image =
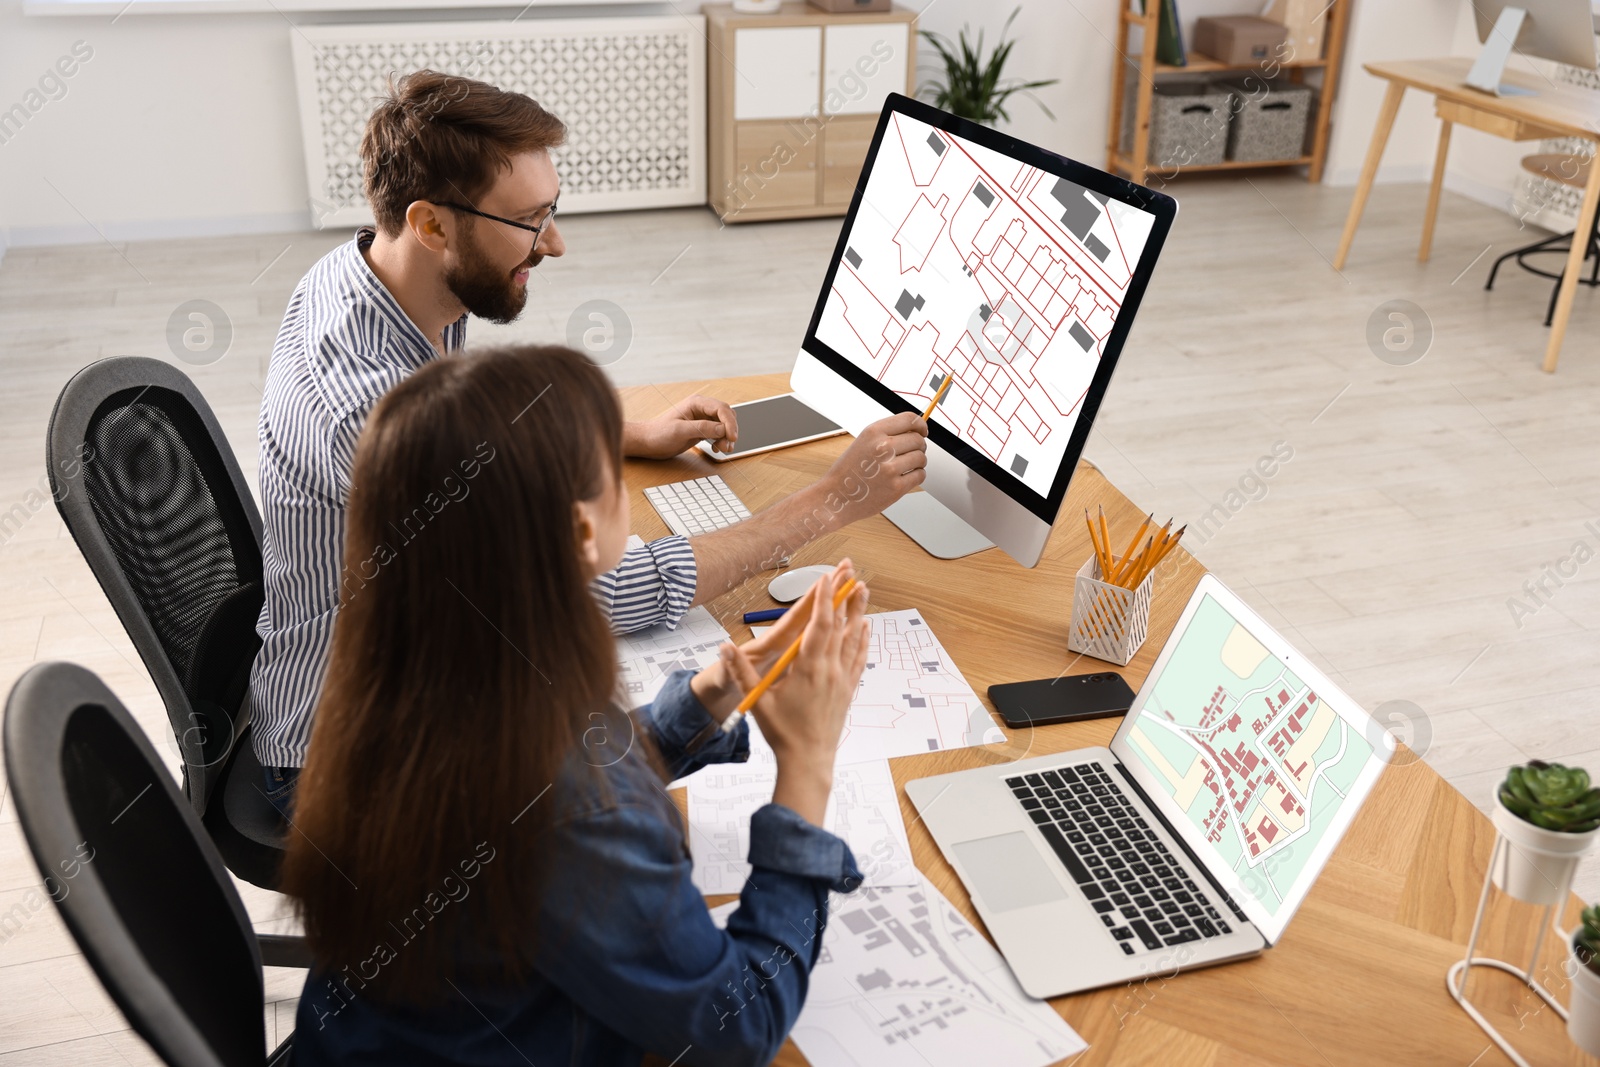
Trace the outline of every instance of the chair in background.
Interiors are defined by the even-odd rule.
[[[1532,273],[1555,281],[1544,325],[1551,325],[1560,288],[1564,273],[1552,273],[1529,263],[1525,257],[1537,254],[1569,254],[1576,236],[1575,231],[1568,231],[1513,250],[1501,256],[1494,262],[1485,289],[1492,290],[1498,270],[1506,260],[1515,258],[1519,266]],[[1523,157],[1522,167],[1536,176],[1584,191],[1593,159],[1555,153],[1543,153]],[[1586,263],[1591,256],[1594,263],[1587,278],[1580,274],[1578,281],[1591,287],[1600,286],[1600,215],[1587,238]]]
[[[191,803],[181,795],[146,737],[119,701],[94,673],[70,663],[36,664],[19,679],[7,700],[3,733],[5,768],[23,832],[60,915],[104,987],[133,1027],[169,1066],[180,1067],[286,1067],[293,1035],[268,1055],[264,1023],[262,957],[244,906]]]
[[[261,643],[254,627],[263,602],[261,519],[216,417],[190,378],[164,362],[140,357],[114,357],[95,362],[71,377],[55,404],[47,435],[47,463],[58,510],[148,669],[163,702],[183,761],[183,790],[228,868],[251,884],[272,889],[282,857],[283,821],[262,790],[262,775],[250,743],[247,702],[250,669]],[[303,943],[292,937],[266,943],[270,964],[303,966]]]

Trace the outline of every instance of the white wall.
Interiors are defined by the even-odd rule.
[[[79,40],[93,53],[65,84],[65,96],[48,100],[0,150],[0,246],[58,242],[294,229],[310,225],[290,49],[291,20],[349,21],[341,16],[220,15],[24,18],[20,0],[0,0],[0,113],[21,101]],[[1039,94],[1056,115],[1050,120],[1029,100],[1014,100],[1012,132],[1086,162],[1103,165],[1117,7],[1115,0],[1026,0],[1013,30],[1019,41],[1008,70],[1021,77],[1062,79]],[[1335,114],[1328,181],[1347,184],[1358,172],[1382,93],[1379,82],[1359,69],[1361,60],[1471,52],[1470,6],[1459,0],[1356,0],[1345,76]],[[1423,180],[1428,172],[1437,130],[1427,101],[1415,96],[1404,107],[1380,177],[1385,180]],[[1519,149],[1462,131],[1452,183],[1465,190],[1510,190]],[[924,27],[952,36],[965,24],[985,28],[992,43],[1013,4],[991,0],[907,0],[912,8],[927,8]],[[1259,10],[1261,0],[1183,0],[1184,18]],[[931,50],[925,49],[920,74],[933,73]]]
[[[97,230],[112,239],[302,228],[309,220],[286,21],[278,15],[83,17],[53,18],[23,17],[19,0],[5,0],[0,12],[0,112],[22,103],[78,41],[93,53],[65,83],[65,95],[48,100],[0,148],[0,198],[12,245],[100,239]]]
[[[1012,108],[1014,134],[1103,167],[1117,7],[1109,0],[1029,0],[1018,17],[1015,31],[1020,40],[1010,65],[1025,78],[1058,77],[1064,82],[1039,94],[1057,116],[1053,123],[1026,100]],[[1353,0],[1343,72],[1333,115],[1325,182],[1332,185],[1354,185],[1363,163],[1386,84],[1361,69],[1366,62],[1448,55],[1474,56],[1478,49],[1471,5],[1463,0]],[[1507,210],[1519,175],[1519,159],[1532,148],[1460,128],[1454,132],[1447,184],[1452,190]],[[1439,129],[1431,98],[1409,92],[1403,103],[1377,176],[1380,182],[1423,182],[1430,178]],[[916,0],[908,6],[928,9],[923,27],[952,36],[965,24],[985,28],[991,41],[1015,4],[988,0]],[[1245,14],[1262,9],[1259,0],[1183,0],[1181,8],[1186,36],[1192,36],[1193,20],[1206,15]],[[1519,57],[1512,61],[1532,69],[1530,62]]]
[[[1486,204],[1511,212],[1513,196],[1523,174],[1519,162],[1524,156],[1540,151],[1538,142],[1512,142],[1457,125],[1453,130],[1446,184],[1448,188]],[[1480,47],[1471,10],[1464,12],[1458,25],[1455,52],[1462,55],[1476,55]],[[1529,72],[1537,71],[1547,76],[1553,72],[1553,64],[1514,55],[1510,62],[1511,69]]]
[[[1348,33],[1343,78],[1338,91],[1325,180],[1336,185],[1354,184],[1362,166],[1387,83],[1363,71],[1362,64],[1368,62],[1456,54],[1457,28],[1463,17],[1470,17],[1470,5],[1460,0],[1355,0]],[[1425,181],[1430,177],[1438,127],[1431,98],[1408,92],[1396,122],[1379,173],[1379,181]]]

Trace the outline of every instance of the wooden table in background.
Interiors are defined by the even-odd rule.
[[[1390,133],[1407,87],[1434,95],[1441,128],[1418,260],[1429,258],[1453,125],[1462,124],[1515,142],[1572,136],[1600,143],[1600,92],[1570,85],[1562,85],[1519,71],[1506,70],[1503,82],[1535,90],[1536,95],[1499,97],[1475,90],[1464,84],[1473,60],[1460,57],[1368,63],[1363,69],[1389,83],[1333,265],[1335,270],[1343,270]],[[1542,367],[1547,373],[1555,372],[1588,244],[1576,238],[1568,255]],[[1581,235],[1591,233],[1600,199],[1600,165],[1590,168],[1575,231]]]
[[[1403,754],[1377,787],[1279,944],[1255,959],[1056,999],[1050,1003],[1092,1046],[1072,1064],[1344,1067],[1359,1064],[1495,1067],[1509,1063],[1445,992],[1445,971],[1462,956],[1495,834],[1488,820],[1426,764]],[[1042,563],[1027,571],[996,550],[950,562],[931,558],[879,515],[795,552],[793,566],[852,558],[872,587],[872,611],[918,608],[980,696],[992,683],[1108,669],[1107,664],[1066,651],[1073,574],[1091,552],[1080,517],[1084,507],[1103,503],[1115,530],[1134,529],[1144,514],[1088,463],[1074,479]],[[909,779],[1109,742],[1120,720],[1102,720],[1007,732],[1008,744],[935,752],[890,761],[916,864],[966,917],[983,930],[966,891],[903,794]],[[642,494],[644,486],[719,473],[753,511],[819,478],[848,441],[835,438],[724,464],[696,455],[663,462],[630,461],[626,471],[635,531],[648,539],[668,533]],[[1561,1021],[1509,976],[1476,974],[1471,993],[1534,1064],[1594,1064],[1567,1041]],[[693,391],[737,402],[789,391],[786,375],[763,376],[623,389],[630,417],[650,417]],[[1122,673],[1137,690],[1205,569],[1179,548],[1185,565],[1155,585],[1148,641]],[[1487,915],[1484,953],[1522,961],[1540,910],[1495,898]],[[735,639],[748,638],[741,612],[773,605],[760,578],[709,605]],[[1564,951],[1552,935],[1545,946],[1545,984],[1565,999]],[[791,1041],[776,1062],[788,1066],[806,1062]]]

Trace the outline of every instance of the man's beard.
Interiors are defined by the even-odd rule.
[[[512,276],[514,272],[505,272],[492,263],[467,230],[463,230],[459,257],[455,264],[445,269],[444,282],[449,290],[472,315],[499,324],[508,324],[520,315],[526,303],[527,287],[516,285]],[[538,257],[531,257],[516,269],[535,265]]]

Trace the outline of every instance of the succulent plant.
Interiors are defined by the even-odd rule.
[[[1573,936],[1573,947],[1579,962],[1593,971],[1600,974],[1600,903],[1586,908],[1581,915],[1581,925]]]
[[[1525,765],[1512,766],[1499,790],[1499,801],[1509,810],[1531,824],[1547,830],[1572,833],[1588,832],[1600,825],[1600,788],[1591,787],[1589,773],[1583,769],[1533,760]]]

